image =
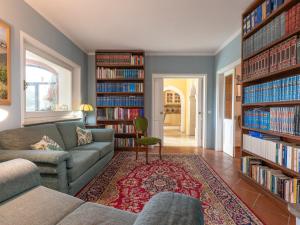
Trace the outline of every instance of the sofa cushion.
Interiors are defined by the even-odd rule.
[[[76,129],[77,127],[84,128],[84,126],[82,122],[70,121],[66,121],[68,122],[60,122],[56,123],[56,125],[61,135],[65,145],[65,149],[68,150],[69,150],[77,146],[77,136]]]
[[[63,151],[63,149],[53,140],[47,136],[46,135],[42,137],[42,139],[38,142],[30,146],[34,150],[48,150]]]
[[[73,161],[73,168],[69,169],[68,172],[68,176],[71,181],[73,181],[85,172],[96,163],[99,159],[99,154],[97,151],[93,150],[89,150],[83,151],[75,150],[73,151],[69,151],[71,155],[71,157]]]
[[[90,130],[79,128],[81,127],[76,127],[77,136],[78,142],[78,146],[89,144],[93,142],[92,132]]]
[[[65,149],[65,146],[62,137],[54,124],[46,124],[44,125],[39,125],[22,128],[7,130],[0,132],[0,145],[2,149],[25,150],[29,150],[31,149],[31,145],[40,141],[44,135],[48,136],[64,149]]]
[[[150,199],[150,200],[144,207],[142,211],[138,216],[134,224],[135,225],[156,225],[160,224],[167,225],[180,225],[184,224],[195,225],[204,225],[203,211],[199,200],[182,194],[169,192],[161,192]]]
[[[102,205],[97,204],[93,203],[85,203],[78,208],[73,212],[64,218],[58,225],[96,225],[94,224],[101,225],[132,225],[136,219],[136,214],[124,211]]]
[[[7,201],[0,205],[0,224],[15,225],[51,225],[56,224],[60,221],[67,215],[72,212],[82,204],[85,203],[81,200],[62,193],[40,186],[39,186],[24,193],[16,198],[11,199]]]
[[[114,150],[114,146],[112,142],[93,142],[93,143],[81,146],[76,147],[71,150],[94,150],[98,151],[99,155],[99,158],[102,158],[110,152]]]

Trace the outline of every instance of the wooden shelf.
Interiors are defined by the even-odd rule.
[[[257,188],[261,190],[263,190],[264,193],[268,196],[272,198],[277,200],[281,205],[281,206],[283,209],[287,207],[288,203],[288,202],[284,200],[284,199],[273,193],[265,187],[256,182],[255,180],[248,176],[244,174],[240,171],[240,176],[246,181],[253,185]]]
[[[280,170],[286,175],[292,177],[296,177],[300,178],[300,173],[297,172],[289,169],[278,164],[271,161],[260,156],[256,154],[251,152],[244,149],[243,148],[242,153],[246,153],[248,155],[254,156],[254,157],[259,159],[263,161],[268,166],[274,168],[278,170]]]
[[[97,64],[96,62],[96,67],[100,67],[115,68],[138,68],[143,69],[144,67],[144,65],[138,65],[122,64]]]
[[[117,78],[119,79],[97,79],[97,82],[141,82],[139,83],[144,82],[144,79],[129,79],[123,78],[125,79],[121,78]]]
[[[242,107],[246,107],[244,108],[251,107],[259,107],[276,106],[287,106],[298,105],[300,104],[300,100],[296,100],[292,101],[288,101],[274,102],[255,103],[243,104],[242,103]]]
[[[142,92],[97,92],[97,95],[124,95],[128,96],[133,95],[144,95],[144,93]]]
[[[274,136],[286,138],[294,140],[300,142],[300,136],[299,136],[288,134],[278,132],[267,130],[256,129],[252,128],[242,127],[243,130],[254,131],[266,134],[272,135]]]
[[[259,54],[273,47],[290,38],[300,33],[300,30],[298,30],[296,31],[285,35],[279,39],[276,40],[266,46],[267,47],[262,48],[259,50],[246,57],[242,59],[244,61],[249,60],[249,59],[254,57]]]
[[[297,0],[286,0],[286,2],[282,5],[279,7],[274,11],[263,21],[255,27],[249,32],[244,35],[243,35],[242,39],[244,40],[246,39],[255,33],[259,30],[264,26],[274,19],[274,18],[278,16],[283,12],[287,10],[297,3],[299,1]],[[247,10],[249,13],[245,12],[243,16],[243,18],[247,15],[252,11],[256,8],[251,9],[250,8]],[[259,5],[257,3],[256,7]]]
[[[300,73],[300,64],[296,64],[298,65],[291,66],[289,67],[275,72],[269,73],[265,75],[254,77],[248,78],[243,80],[242,83],[243,84],[249,83],[251,82],[262,81],[268,79],[278,79],[283,78],[283,76],[289,76],[297,74],[299,71]],[[277,76],[279,76],[282,75],[282,77],[278,78]]]

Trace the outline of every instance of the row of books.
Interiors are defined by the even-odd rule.
[[[144,79],[144,70],[134,69],[112,69],[100,67],[97,67],[96,75],[97,79]]]
[[[272,107],[269,109],[254,109],[248,110],[244,112],[244,126],[250,128],[256,129],[267,130],[294,135],[300,135],[300,106],[294,106],[292,107]]]
[[[104,109],[98,109],[97,112],[97,120],[107,121],[108,120],[126,120],[130,121],[139,116],[144,116],[144,109],[135,109],[117,108],[106,108]]]
[[[113,54],[105,53],[97,53],[96,56],[96,65],[99,66],[104,65],[102,64],[115,65],[119,64],[126,65],[144,65],[144,56],[142,55],[136,55],[128,53],[116,53],[118,54],[112,53]]]
[[[122,133],[122,134],[126,133],[133,134],[135,133],[135,129],[133,125],[117,124],[113,125],[106,125],[105,128],[110,128],[114,130],[116,134],[117,133]]]
[[[129,107],[143,107],[144,105],[144,97],[140,96],[102,96],[96,98],[96,105],[99,106],[112,107],[110,106]]]
[[[285,12],[275,18],[270,22],[256,32],[245,40],[243,42],[243,50],[242,54],[244,59],[249,56],[260,50],[268,45],[284,36],[286,33],[286,28],[285,30],[286,23],[285,18],[286,20]]]
[[[298,76],[294,76],[282,79],[250,86],[244,87],[243,90],[243,103],[247,104],[256,103],[270,102],[287,101],[300,100],[300,75],[296,75]]]
[[[97,83],[96,86],[96,91],[99,92],[130,92],[137,93],[135,92],[142,93],[144,89],[144,87],[143,83]]]
[[[135,138],[115,138],[115,146],[116,148],[131,147],[135,147]]]
[[[274,11],[280,6],[284,3],[284,0],[266,0],[261,4],[254,10],[246,16],[244,17],[243,22],[243,33],[244,35],[248,33],[249,32],[263,21]]]
[[[286,14],[286,34],[289,34],[294,32],[300,29],[300,3],[298,3],[289,10],[288,11]]]
[[[247,110],[244,112],[243,119],[243,123],[245,127],[250,128],[264,130],[270,130],[270,112],[266,110],[262,109],[250,109],[252,110]]]
[[[287,168],[296,172],[300,172],[300,147],[286,142],[280,141],[278,137],[274,137],[269,135],[264,135],[260,133],[259,136],[251,134],[251,132],[248,134],[243,134],[243,148],[246,150],[264,158],[286,168]]]
[[[259,184],[280,197],[286,201],[292,203],[300,203],[300,180],[296,178],[289,177],[285,175],[279,170],[275,170],[269,167],[263,165],[262,161],[254,157],[246,156],[247,157],[242,157],[241,162],[241,169],[244,174],[250,177]]]
[[[275,46],[269,50],[265,51],[254,57],[248,60],[244,61],[243,66],[243,79],[246,79],[254,77],[258,77],[266,75],[266,74],[275,72],[295,65],[300,62],[300,39],[297,38],[297,36],[295,36]]]

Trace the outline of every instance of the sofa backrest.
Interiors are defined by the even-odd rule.
[[[0,163],[0,203],[9,199],[15,196],[33,188],[40,185],[41,181],[39,171],[36,165],[31,162],[27,160],[21,159],[16,159]]]
[[[57,122],[56,125],[63,139],[65,145],[65,149],[68,150],[73,148],[77,146],[78,139],[77,138],[76,127],[79,127],[84,128],[84,124],[82,122],[76,121],[67,121],[65,122]]]
[[[0,132],[0,149],[9,150],[29,150],[31,149],[30,145],[34,144],[40,141],[45,134],[57,143],[64,149],[65,149],[65,145],[64,144],[63,139],[55,124],[45,124],[43,125],[37,125],[28,127],[20,128],[9,130],[7,130]]]

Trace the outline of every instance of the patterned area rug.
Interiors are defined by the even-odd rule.
[[[204,210],[205,220],[205,224],[210,225],[227,224],[240,224],[263,224],[231,190],[225,183],[208,165],[199,155],[175,154],[164,154],[162,160],[155,154],[149,154],[149,165],[145,164],[145,159],[141,153],[138,161],[135,160],[135,153],[131,152],[120,152],[114,158],[107,167],[103,173],[97,176],[82,190],[76,196],[85,201],[95,202],[120,209],[137,213],[141,211],[144,205],[154,194],[164,191],[169,191],[181,193],[200,199]]]

